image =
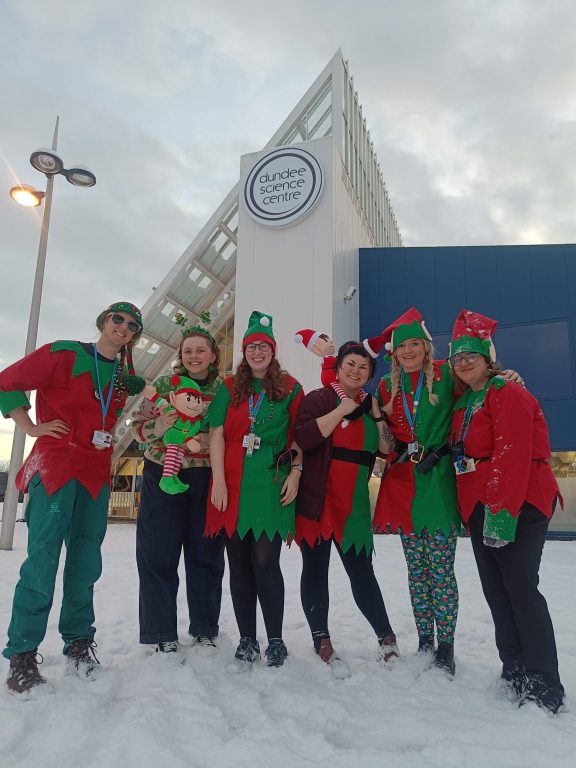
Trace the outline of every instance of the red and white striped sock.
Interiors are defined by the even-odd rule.
[[[167,446],[166,454],[164,460],[163,477],[170,477],[178,473],[180,469],[184,452],[182,447],[172,444]]]

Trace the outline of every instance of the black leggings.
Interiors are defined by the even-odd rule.
[[[328,626],[329,593],[328,584],[328,575],[332,541],[323,539],[312,548],[303,540],[301,547],[303,566],[301,581],[301,600],[306,617],[314,638],[329,637]],[[381,591],[373,570],[371,552],[368,556],[364,549],[357,555],[353,545],[345,554],[338,543],[333,541],[350,581],[353,596],[357,606],[368,621],[379,639],[393,633],[387,613]]]
[[[279,561],[282,543],[282,538],[277,534],[271,542],[264,532],[256,542],[250,530],[242,540],[235,532],[226,544],[230,574],[230,587],[234,611],[241,637],[256,639],[256,616],[257,598],[260,603],[268,638],[281,638],[284,608],[284,583]]]

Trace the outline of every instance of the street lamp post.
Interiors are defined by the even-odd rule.
[[[54,176],[60,174],[65,176],[69,182],[77,186],[91,187],[97,182],[94,174],[82,166],[75,166],[70,169],[65,169],[61,160],[56,153],[58,136],[59,118],[57,116],[51,150],[37,150],[30,156],[30,161],[34,168],[45,174],[47,178],[46,193],[38,192],[32,188],[24,185],[12,189],[10,193],[13,198],[25,205],[39,205],[44,198],[44,207],[27,335],[25,355],[30,354],[36,347],[43,282],[48,238]],[[8,550],[12,549],[19,493],[15,485],[16,475],[23,461],[26,433],[15,425],[9,471],[3,507],[2,527],[0,535],[0,550]],[[18,200],[18,195],[29,201]],[[38,202],[32,202],[35,197]]]

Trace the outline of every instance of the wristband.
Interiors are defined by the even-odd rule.
[[[303,467],[302,464],[292,464],[291,467],[291,469],[295,469],[301,472],[303,471]]]
[[[374,418],[374,421],[378,423],[384,421],[385,419],[385,417],[381,416],[377,418]]]

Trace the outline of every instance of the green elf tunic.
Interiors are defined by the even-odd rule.
[[[354,545],[357,556],[364,548],[368,556],[372,552],[373,544],[372,523],[368,483],[371,471],[369,466],[338,459],[333,454],[329,465],[324,504],[320,520],[316,521],[300,515],[297,516],[297,527],[296,540],[299,545],[304,539],[311,548],[322,539],[327,540],[333,537],[345,553]],[[348,422],[344,419],[336,428],[332,434],[332,452],[340,448],[371,453],[375,454],[378,449],[378,429],[371,414],[364,414],[361,418]],[[342,401],[338,397],[337,404]]]
[[[402,532],[407,535],[413,531],[420,535],[424,529],[433,534],[438,530],[448,534],[452,526],[460,525],[456,496],[455,476],[451,458],[448,454],[427,474],[418,473],[413,462],[391,463],[382,478],[374,515],[374,527],[376,531],[386,533]],[[427,451],[436,449],[449,440],[454,401],[452,376],[447,362],[435,361],[432,391],[440,399],[436,406],[430,404],[427,387],[423,386],[416,414],[415,435],[418,442]],[[391,431],[397,440],[408,444],[412,439],[410,429],[404,410],[402,394],[400,389],[395,398],[392,413],[387,418]],[[413,411],[414,393],[417,387],[420,371],[410,373],[403,373],[405,390],[409,413]],[[388,405],[391,395],[391,379],[389,373],[380,382],[377,395],[380,406]],[[389,457],[393,462],[397,454],[393,454]]]
[[[211,502],[209,493],[205,533],[211,536],[224,529],[229,538],[236,530],[242,539],[251,530],[256,540],[265,532],[271,541],[277,533],[285,540],[295,532],[295,501],[285,507],[281,505],[280,493],[284,482],[290,471],[290,461],[277,466],[277,457],[289,448],[293,440],[293,427],[303,394],[302,386],[295,379],[286,373],[286,397],[280,401],[271,401],[265,396],[258,410],[255,425],[255,435],[260,438],[260,448],[253,451],[252,456],[247,456],[242,440],[250,431],[249,405],[248,398],[237,406],[232,405],[234,377],[226,378],[210,407],[207,416],[211,427],[224,426],[225,453],[224,466],[228,497],[228,503],[225,511],[218,510]],[[262,380],[255,379],[251,382],[255,401],[262,390]]]

